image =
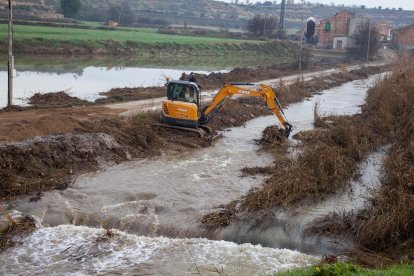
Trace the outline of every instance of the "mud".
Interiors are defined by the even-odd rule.
[[[120,102],[133,101],[156,98],[164,97],[166,93],[165,87],[151,87],[141,88],[143,87],[130,88],[124,87],[126,88],[114,88],[107,92],[100,93],[101,96],[105,96],[105,98],[98,99],[94,102],[97,104],[107,104]]]
[[[112,109],[100,106],[80,106],[71,108],[32,108],[28,109],[19,107],[12,107],[7,109],[8,111],[0,112],[0,142],[15,141],[20,141],[26,139],[30,139],[39,136],[52,135],[70,133],[81,127],[82,122],[101,120],[105,118],[112,118],[125,111],[124,109]]]
[[[44,94],[38,93],[34,94],[33,96],[28,99],[29,100],[28,104],[34,105],[38,107],[64,107],[71,106],[86,105],[90,105],[91,103],[85,100],[82,100],[76,97],[75,97],[68,95],[65,91],[62,91],[58,92],[53,92]]]
[[[127,154],[114,139],[105,134],[64,134],[66,135],[47,136],[24,141],[25,142],[13,142],[5,143],[0,145],[0,197],[11,197],[19,195],[37,193],[53,189],[65,189],[71,180],[67,177],[74,174],[94,170],[98,168],[98,158],[108,162],[127,160]]]

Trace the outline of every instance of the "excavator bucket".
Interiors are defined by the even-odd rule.
[[[285,131],[284,133],[287,138],[289,138],[292,128],[292,125],[291,124],[286,122],[284,126],[285,127]]]

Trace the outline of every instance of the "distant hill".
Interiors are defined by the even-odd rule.
[[[171,24],[182,25],[186,24],[191,25],[211,26],[229,28],[243,28],[249,18],[253,17],[256,13],[266,13],[278,16],[280,11],[280,5],[237,5],[211,0],[176,0],[172,1],[168,0],[83,0],[83,7],[78,19],[106,22],[108,18],[108,12],[111,5],[118,5],[124,1],[128,2],[136,18],[143,20],[147,19],[156,20],[164,20]],[[414,23],[414,11],[407,11],[379,9],[367,9],[359,7],[348,8],[344,7],[323,5],[308,5],[288,5],[286,12],[286,28],[298,28],[301,24],[302,20],[312,16],[319,20],[333,15],[338,11],[346,9],[352,11],[358,16],[369,16],[378,21],[385,21],[396,27]],[[17,17],[25,14],[25,12],[32,15],[44,16],[48,18],[56,17],[59,12],[59,0],[15,0]],[[0,0],[0,17],[5,17],[6,0]]]

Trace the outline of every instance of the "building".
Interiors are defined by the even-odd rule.
[[[391,31],[391,43],[395,46],[400,49],[414,49],[414,24],[406,26],[405,26]]]
[[[295,1],[293,0],[287,0],[287,5],[294,5],[295,3]]]
[[[351,27],[351,20],[355,17],[353,12],[345,11],[341,11],[334,16],[320,21],[320,25],[318,35],[319,40],[318,45],[319,47],[331,49],[343,49],[347,48],[349,42],[349,38]]]
[[[377,25],[379,31],[379,35],[380,35],[382,41],[390,41],[391,37],[391,33],[392,29],[390,25],[388,23],[382,22]]]

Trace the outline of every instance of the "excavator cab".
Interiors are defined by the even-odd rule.
[[[200,104],[200,90],[196,83],[185,81],[170,81],[167,85],[167,96],[168,100],[175,101],[179,101],[193,103],[197,105],[199,108]]]
[[[175,80],[171,80],[166,83],[167,89],[167,100],[164,100],[162,104],[162,121],[164,124],[194,128],[198,128],[198,122],[200,114],[200,107],[201,101],[200,96],[201,92],[197,84],[189,81]]]

